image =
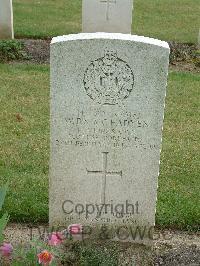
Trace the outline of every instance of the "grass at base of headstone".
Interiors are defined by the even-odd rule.
[[[134,0],[133,23],[132,28],[132,32],[139,35],[143,35],[165,40],[171,40],[180,42],[197,43],[200,21],[199,15],[200,9],[199,0],[148,0]],[[44,38],[73,33],[81,32],[81,0],[65,1],[64,0],[60,1],[46,0],[40,1],[28,0],[13,0],[14,12],[14,21],[15,35],[16,37],[37,38]]]
[[[48,172],[49,150],[49,66],[27,65],[0,65],[0,86],[1,90],[0,103],[0,186],[9,180],[9,192],[6,199],[4,210],[9,212],[11,221],[20,222],[48,222]],[[188,228],[195,229],[200,220],[200,213],[199,196],[200,192],[199,167],[199,103],[200,101],[198,91],[200,80],[199,74],[181,73],[170,73],[169,77],[163,140],[163,147],[161,159],[157,213],[156,217],[157,225],[165,227]]]
[[[155,254],[154,253],[150,246],[146,246],[137,244],[130,243],[116,242],[103,239],[97,241],[89,239],[79,242],[66,243],[66,249],[64,257],[64,261],[69,264],[66,265],[97,266],[134,265],[142,265],[146,266],[148,265],[152,265],[153,259]]]

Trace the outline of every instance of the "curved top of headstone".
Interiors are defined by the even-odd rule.
[[[68,41],[84,40],[95,39],[106,39],[117,40],[134,41],[139,43],[143,43],[150,44],[169,49],[169,46],[167,42],[152,38],[142,36],[126,34],[118,33],[110,33],[98,32],[96,33],[83,33],[66,35],[55,37],[52,39],[51,44]]]

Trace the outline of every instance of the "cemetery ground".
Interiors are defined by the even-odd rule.
[[[149,260],[155,265],[199,265],[200,257],[200,245],[199,232],[200,210],[199,197],[200,193],[199,164],[200,156],[199,131],[199,108],[200,96],[199,92],[200,76],[200,69],[199,52],[196,45],[199,24],[197,20],[200,11],[199,0],[190,0],[188,13],[188,0],[164,0],[160,1],[150,0],[134,0],[133,28],[135,34],[147,36],[169,41],[171,49],[170,68],[167,91],[163,138],[156,219],[156,231],[160,233],[155,243],[153,254],[148,250],[142,251],[137,247],[122,243],[118,245],[110,242],[106,244],[100,241],[96,243],[72,244],[67,247],[66,265],[100,265],[135,265],[149,265]],[[57,1],[56,8],[53,0],[34,1],[30,0],[13,0],[14,12],[15,35],[18,40],[14,41],[0,42],[0,87],[1,91],[0,106],[0,186],[4,184],[9,180],[9,189],[3,211],[8,211],[10,218],[10,223],[6,231],[6,238],[19,244],[20,240],[29,242],[30,237],[29,227],[33,227],[34,234],[38,235],[47,227],[48,219],[48,202],[49,144],[49,45],[51,37],[81,31],[81,0]]]
[[[0,115],[1,113],[1,129],[0,133],[1,137],[1,156],[0,173],[3,178],[0,183],[2,184],[9,180],[10,184],[10,192],[8,195],[5,207],[9,212],[12,221],[19,222],[48,222],[48,171],[49,149],[49,66],[45,65],[21,65],[16,64],[1,64],[0,67],[1,74],[0,78],[1,96]],[[200,219],[199,190],[199,158],[198,154],[199,146],[199,112],[198,107],[200,100],[198,85],[199,85],[200,77],[198,73],[178,73],[172,71],[169,76],[163,140],[163,144],[159,182],[159,190],[157,216],[157,225],[182,229],[196,229]]]
[[[132,32],[139,35],[147,36],[163,40],[172,40],[180,42],[195,43],[197,40],[197,36],[199,28],[199,15],[200,11],[199,0],[172,0],[144,0],[134,0],[134,8]],[[44,0],[40,1],[30,0],[14,0],[13,2],[14,14],[15,36],[18,38],[24,37],[29,38],[46,38],[65,34],[81,32],[81,0],[65,1],[57,1],[56,5],[54,0]]]
[[[156,222],[157,231],[165,233],[156,241],[154,253],[149,253],[148,249],[142,252],[137,248],[133,250],[130,244],[109,244],[103,248],[101,242],[95,243],[95,248],[89,243],[83,246],[75,245],[67,247],[69,251],[66,261],[75,265],[75,255],[78,248],[78,257],[87,265],[99,265],[99,260],[108,263],[103,265],[115,265],[120,256],[124,263],[124,255],[129,264],[136,256],[138,265],[148,265],[149,261],[153,261],[153,265],[168,265],[178,263],[194,262],[199,261],[200,245],[198,234],[200,216],[199,193],[199,158],[198,154],[199,148],[199,107],[200,98],[198,91],[200,79],[197,67],[193,72],[176,72],[172,69],[169,75],[162,152]],[[5,64],[0,64],[0,83],[1,91],[0,120],[1,125],[0,138],[1,142],[0,163],[1,185],[9,179],[9,189],[4,210],[9,211],[11,224],[7,231],[8,238],[18,242],[31,236],[27,225],[35,227],[35,234],[38,235],[37,224],[41,227],[43,231],[48,222],[48,182],[49,140],[49,64],[26,64],[15,60]],[[167,234],[166,240],[162,238]]]

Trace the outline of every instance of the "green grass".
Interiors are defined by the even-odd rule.
[[[5,205],[5,209],[9,211],[12,221],[41,222],[48,222],[48,171],[49,149],[49,66],[18,65],[0,65],[0,86],[1,90],[0,115],[0,186],[8,180],[10,181],[10,191],[8,194]],[[200,147],[199,140],[199,106],[200,98],[198,91],[200,77],[196,74],[170,73],[169,80],[164,131],[161,171],[159,182],[159,189],[157,219],[157,224],[163,226],[175,226],[180,228],[193,227],[199,223],[200,219],[200,210],[199,197],[200,193],[199,164],[199,151]]]
[[[135,8],[134,15],[133,32],[139,35],[149,36],[163,40],[171,40],[181,42],[193,43],[197,43],[200,23],[200,4],[199,0],[139,0],[135,0]]]
[[[200,7],[199,0],[134,0],[133,25],[132,32],[137,34],[165,40],[172,40],[182,42],[196,43],[197,41],[200,22]],[[44,0],[40,1],[30,0],[14,0],[14,24],[16,37],[22,37],[43,38],[66,34],[73,33],[77,33],[81,31],[81,0]]]
[[[6,62],[12,60],[28,59],[28,55],[23,51],[24,46],[22,42],[15,40],[1,40],[0,43],[0,61],[2,62]]]
[[[51,37],[59,35],[80,32],[81,28],[81,0],[43,0],[39,1],[31,0],[13,0],[14,15],[14,19],[15,37],[29,37],[40,38]]]
[[[161,225],[181,226],[183,225],[189,228],[195,225],[199,225],[200,217],[200,203],[199,199],[200,191],[200,144],[199,140],[200,132],[200,125],[199,121],[200,113],[199,105],[200,101],[199,87],[200,81],[200,74],[173,73],[169,75],[168,92],[166,104],[166,111],[164,127],[163,145],[159,183],[159,187],[157,223]]]
[[[6,206],[11,216],[11,220],[20,221],[38,221],[46,221],[48,212],[48,182],[47,178],[48,174],[49,143],[48,139],[49,131],[49,108],[48,104],[49,88],[49,71],[48,67],[40,66],[28,66],[18,65],[14,66],[4,65],[0,65],[0,89],[1,87],[0,104],[0,171],[1,183],[4,183],[2,179],[9,180],[10,193],[8,194]]]

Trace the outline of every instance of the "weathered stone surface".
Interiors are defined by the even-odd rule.
[[[147,234],[155,222],[155,214],[162,131],[164,108],[168,68],[169,50],[168,43],[148,38],[123,34],[90,33],[65,36],[54,38],[51,45],[51,151],[50,174],[50,225],[65,225],[76,223],[95,226],[104,224],[114,226],[115,230],[121,226],[138,226],[145,228]]]
[[[12,39],[14,38],[13,23],[13,15],[12,4],[12,0],[0,0],[0,39]]]
[[[132,15],[133,4],[133,0],[83,0],[82,16],[83,26],[83,32],[98,32],[131,33]]]

